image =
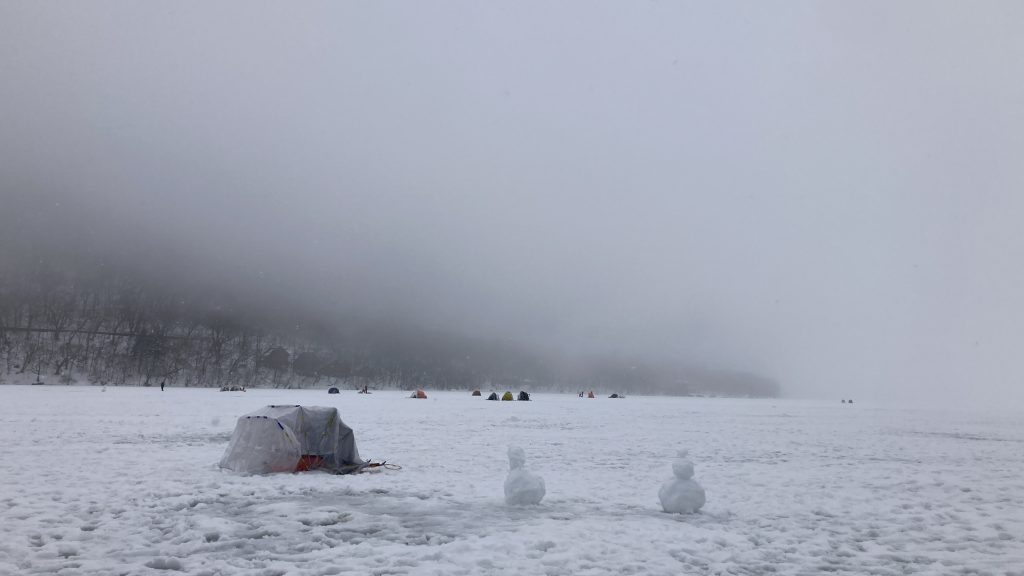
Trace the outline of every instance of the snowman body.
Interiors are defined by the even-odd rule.
[[[706,503],[705,490],[693,479],[694,469],[693,463],[688,459],[685,451],[680,451],[676,459],[673,463],[673,470],[674,476],[665,482],[659,491],[659,498],[664,511],[670,513],[695,513]]]
[[[510,470],[504,484],[505,502],[510,505],[535,505],[540,503],[546,493],[543,479],[539,476],[530,472],[525,469],[525,453],[521,447],[510,447],[508,451]]]

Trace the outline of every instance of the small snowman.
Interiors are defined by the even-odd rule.
[[[543,479],[525,469],[525,453],[522,448],[515,446],[510,446],[508,450],[509,462],[509,473],[504,484],[504,488],[506,503],[510,505],[534,505],[539,504],[545,494],[545,485]]]
[[[705,490],[693,479],[694,471],[694,463],[688,459],[686,450],[680,450],[673,464],[674,477],[666,481],[659,491],[659,498],[664,511],[670,513],[693,513],[699,510],[705,503]]]

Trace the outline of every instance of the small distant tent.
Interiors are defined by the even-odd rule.
[[[510,391],[506,391],[500,400],[505,401],[514,401],[514,397]]]
[[[595,398],[593,391],[589,391],[587,395],[587,398]]]
[[[227,448],[220,462],[221,467],[245,474],[264,474],[278,472],[293,472],[324,469],[339,473],[355,472],[367,464],[359,456],[352,429],[345,425],[334,407],[286,405],[271,405],[239,418]]]
[[[410,397],[411,398],[424,399],[428,398],[425,392],[421,389],[418,389],[412,393]]]
[[[624,398],[626,397],[617,393],[614,393],[609,396],[609,398],[615,399],[619,399]]]
[[[521,401],[529,401],[530,399],[530,395],[524,391],[520,391],[518,395],[518,400]]]
[[[471,396],[481,396],[481,391],[479,390],[473,390]]]
[[[488,397],[487,400],[494,401],[498,401],[499,399],[498,394],[497,396],[496,392],[492,392]]]
[[[338,394],[340,393],[338,388],[336,387],[332,387],[328,389],[328,394]]]

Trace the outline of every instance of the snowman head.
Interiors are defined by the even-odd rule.
[[[691,479],[694,474],[694,467],[693,462],[688,459],[686,449],[678,451],[676,460],[672,464],[674,475],[680,479]]]
[[[509,446],[508,450],[509,464],[510,470],[521,469],[525,467],[525,452],[521,447],[515,446]]]

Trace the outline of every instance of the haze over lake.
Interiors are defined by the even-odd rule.
[[[743,3],[522,3],[484,6],[463,2],[251,7],[238,1],[201,5],[7,3],[0,8],[0,256],[8,296],[56,269],[60,286],[82,285],[81,276],[118,277],[158,298],[185,300],[190,314],[229,308],[230,319],[279,334],[288,326],[374,336],[381,348],[402,348],[401,360],[427,351],[433,335],[398,343],[393,334],[443,334],[443,341],[489,342],[486,355],[509,360],[541,355],[545,375],[614,363],[618,372],[638,365],[677,390],[699,370],[747,374],[776,383],[786,396],[919,404],[1020,403],[1024,280],[1019,223],[1023,217],[1024,41],[1018,2],[914,2],[771,5]],[[352,346],[335,333],[312,339],[331,350]],[[432,358],[465,357],[458,342]],[[494,378],[502,362],[488,360],[478,372]]]

